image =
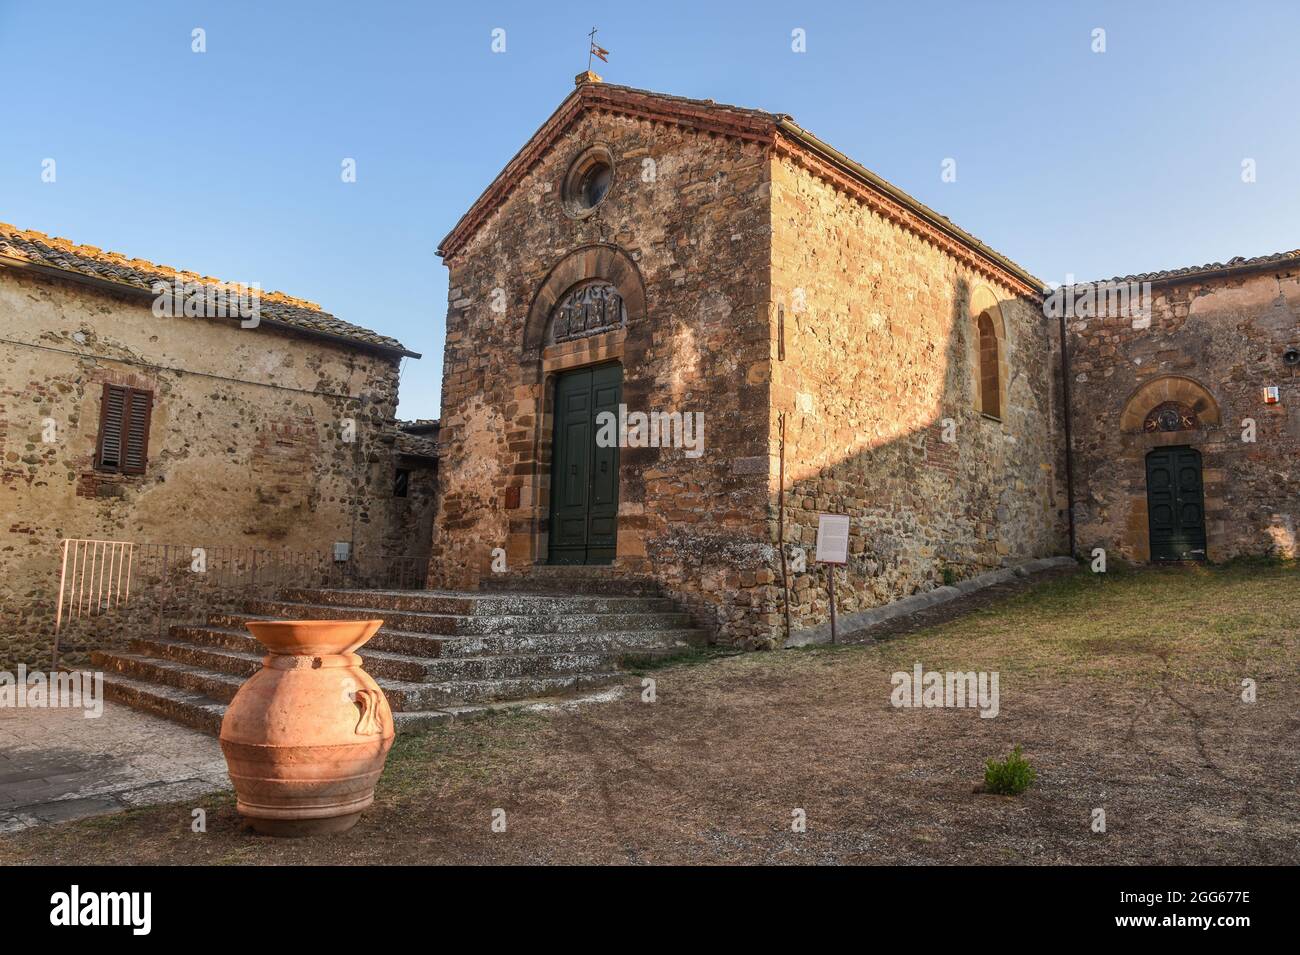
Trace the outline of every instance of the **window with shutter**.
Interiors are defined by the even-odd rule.
[[[101,405],[100,429],[96,463],[97,469],[123,473],[144,474],[147,461],[148,440],[153,396],[152,392],[105,383]]]

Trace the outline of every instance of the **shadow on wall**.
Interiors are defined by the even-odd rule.
[[[881,351],[902,337],[907,355],[880,354],[865,366],[826,367],[841,374],[817,396],[786,395],[775,404],[786,409],[785,545],[807,553],[807,573],[791,575],[791,630],[820,624],[828,620],[827,566],[814,563],[818,513],[846,514],[852,517],[849,562],[836,578],[837,609],[842,614],[865,609],[1023,560],[1064,553],[1066,546],[1064,490],[1057,487],[1062,450],[1055,387],[1053,335],[1047,323],[1014,326],[1020,340],[1007,338],[1006,312],[1021,306],[993,300],[981,285],[973,302],[969,283],[958,280],[944,346],[910,338],[910,329],[884,327]],[[980,406],[996,397],[981,369],[978,323],[984,314],[997,326],[998,416],[983,413]],[[781,614],[780,555],[776,556],[773,615]],[[771,500],[772,541],[776,539],[777,500]],[[993,343],[984,342],[985,366],[993,360]],[[801,357],[792,348],[786,359]]]

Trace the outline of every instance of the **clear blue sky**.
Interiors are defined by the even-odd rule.
[[[1300,248],[1300,113],[1296,101],[1300,3],[1032,3],[654,3],[138,2],[0,2],[0,55],[7,90],[0,128],[0,220],[119,252],[309,298],[342,318],[393,335],[426,357],[403,367],[401,417],[437,416],[447,284],[436,243],[571,88],[592,25],[612,57],[597,68],[611,82],[783,112],[1047,280],[1086,279]],[[194,27],[206,29],[207,53],[190,52]],[[344,157],[357,161],[357,183],[339,179]],[[44,158],[57,161],[57,183],[40,181]],[[491,32],[506,30],[506,53],[491,53]],[[807,53],[790,50],[794,28],[806,30]],[[941,163],[957,160],[957,182],[941,182]],[[1106,30],[1106,53],[1092,53],[1092,30]],[[1241,182],[1245,158],[1256,160],[1257,182]]]

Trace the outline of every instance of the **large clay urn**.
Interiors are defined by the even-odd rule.
[[[255,831],[269,835],[300,836],[347,831],[373,802],[374,789],[395,735],[391,711],[383,692],[362,667],[362,659],[354,653],[381,627],[383,620],[247,621],[246,626],[268,651],[260,670],[241,686],[225,713],[219,737],[237,797],[237,810]]]

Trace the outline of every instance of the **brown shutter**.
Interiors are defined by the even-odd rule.
[[[117,470],[120,466],[122,450],[123,418],[126,411],[126,403],[127,389],[105,383],[101,403],[100,430],[96,467],[107,470]]]
[[[142,474],[145,470],[150,422],[151,418],[152,392],[132,390],[129,393],[129,412],[124,433],[125,437],[122,469],[124,473]]]
[[[101,405],[100,425],[95,467],[103,470],[139,474],[144,473],[146,465],[153,393],[105,383]]]

